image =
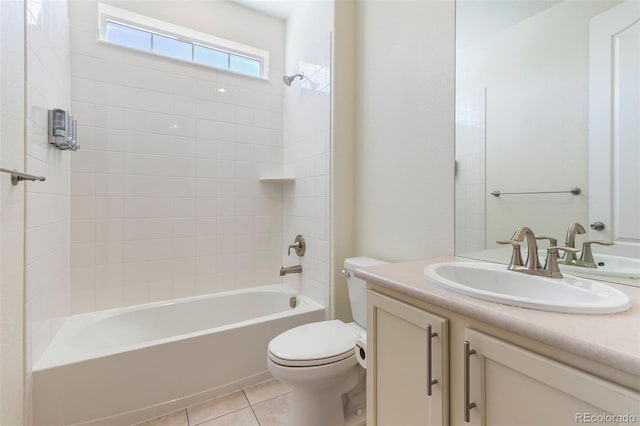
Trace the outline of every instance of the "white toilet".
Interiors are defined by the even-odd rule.
[[[349,426],[363,425],[366,421],[365,412],[365,371],[357,362],[354,348],[358,338],[366,338],[366,283],[354,275],[354,269],[386,263],[382,261],[364,257],[346,258],[344,265],[353,317],[355,322],[345,323],[339,320],[325,321],[307,324],[285,331],[270,341],[268,348],[268,368],[273,376],[289,386],[292,390],[293,406],[293,424],[297,426],[342,426],[347,419]]]

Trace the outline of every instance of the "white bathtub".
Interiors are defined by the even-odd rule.
[[[276,285],[77,315],[69,317],[33,370],[33,426],[45,426],[79,424],[106,425],[127,425],[220,395],[269,378],[266,362],[268,342],[279,333],[297,325],[324,319],[324,308],[284,285]],[[298,303],[294,309],[289,306],[291,296],[296,296]]]

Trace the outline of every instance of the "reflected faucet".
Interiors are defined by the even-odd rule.
[[[565,246],[568,247],[575,248],[575,240],[576,234],[585,234],[586,232],[585,228],[580,224],[574,221],[568,228],[566,234],[565,242]],[[572,263],[576,261],[575,252],[566,252],[564,259],[564,263]]]
[[[597,265],[594,260],[591,248],[591,244],[597,244],[607,246],[613,245],[614,243],[610,241],[600,240],[593,240],[583,242],[582,252],[579,260],[576,257],[577,250],[573,252],[567,251],[565,257],[559,261],[560,263],[588,268],[597,268]],[[566,235],[566,246],[569,247],[575,248],[575,238],[576,234],[585,234],[586,230],[581,224],[574,222],[568,227]]]

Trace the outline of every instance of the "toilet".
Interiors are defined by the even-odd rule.
[[[292,406],[293,424],[297,426],[357,426],[366,424],[365,407],[366,398],[365,389],[365,371],[356,361],[355,346],[358,339],[366,339],[366,282],[354,276],[355,269],[387,263],[379,260],[363,257],[347,258],[344,263],[344,273],[347,278],[350,301],[354,322],[346,323],[339,320],[324,321],[307,324],[290,329],[273,338],[268,346],[268,368],[273,376],[290,387],[292,391]]]

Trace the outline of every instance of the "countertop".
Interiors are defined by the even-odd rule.
[[[387,289],[392,290],[410,297],[469,317],[596,362],[604,364],[624,372],[640,377],[640,288],[608,283],[607,284],[627,294],[631,298],[632,308],[624,313],[601,315],[567,314],[519,308],[469,297],[443,288],[429,282],[423,276],[424,266],[434,263],[456,261],[473,261],[469,259],[454,257],[443,257],[434,259],[374,266],[357,270],[354,275]]]

